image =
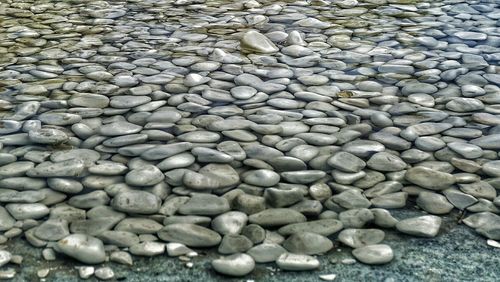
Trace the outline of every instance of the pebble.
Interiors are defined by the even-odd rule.
[[[383,241],[385,234],[382,230],[374,229],[356,229],[348,228],[350,229],[345,229],[341,231],[338,235],[338,240],[344,244],[355,249],[363,247],[370,245],[374,245],[379,243]]]
[[[448,201],[445,196],[436,193],[423,191],[419,193],[416,201],[417,205],[424,210],[432,214],[447,214],[452,210],[454,206],[450,203]]]
[[[101,280],[110,280],[114,278],[115,276],[114,271],[109,267],[100,267],[102,268],[97,268],[94,273],[95,277]]]
[[[78,270],[79,276],[81,279],[87,279],[91,277],[95,272],[95,268],[92,266],[81,266],[77,268],[79,269]]]
[[[292,209],[284,208],[277,208],[275,209],[269,209],[253,214],[249,216],[249,222],[257,224],[265,227],[280,226],[294,223],[305,222],[307,218],[302,214]]]
[[[258,263],[264,263],[273,262],[277,260],[281,255],[287,252],[281,245],[274,243],[263,243],[250,248],[246,253],[249,255]]]
[[[438,233],[440,229],[442,221],[440,217],[432,215],[423,216],[405,219],[398,222],[396,225],[397,230],[403,233],[421,237],[435,237]]]
[[[118,211],[129,213],[146,214],[153,214],[159,211],[161,203],[161,200],[155,195],[151,193],[143,191],[124,191],[116,195],[111,202],[112,207]]]
[[[295,271],[304,271],[316,269],[320,266],[320,262],[315,258],[311,256],[303,254],[283,253],[285,254],[280,255],[276,261],[277,266],[282,270]]]
[[[231,234],[240,234],[242,229],[247,223],[248,217],[245,213],[236,211],[229,211],[214,218],[211,222],[211,226],[213,230],[219,233],[224,235]]]
[[[129,250],[131,254],[139,256],[154,256],[162,254],[165,252],[165,244],[158,242],[151,242],[145,241],[147,242],[143,242],[135,244],[131,246],[130,246]]]
[[[308,232],[298,232],[300,233],[295,233],[288,237],[283,243],[283,247],[292,253],[301,254],[305,254],[309,255],[326,253],[333,247],[333,243],[326,237],[319,234]]]
[[[244,176],[243,181],[248,184],[253,185],[264,187],[270,187],[276,185],[280,180],[280,175],[276,173],[273,171],[265,169],[258,169],[260,170],[251,171]]]
[[[413,236],[436,237],[441,225],[440,217],[459,209],[470,214],[462,221],[489,240],[499,240],[499,160],[500,139],[498,54],[497,24],[499,9],[487,1],[483,3],[407,3],[403,1],[335,1],[334,7],[323,1],[266,4],[254,1],[215,6],[205,0],[139,1],[108,3],[94,2],[83,8],[49,1],[42,4],[12,1],[0,4],[5,27],[0,32],[2,40],[0,67],[0,188],[0,243],[22,235],[34,246],[44,247],[44,258],[55,259],[52,248],[81,260],[102,258],[105,248],[111,261],[132,265],[131,254],[150,256],[166,253],[179,255],[188,268],[193,267],[189,246],[214,247],[231,257],[221,263],[242,276],[241,252],[245,252],[257,262],[276,262],[281,269],[314,269],[320,265],[315,258],[285,252],[320,254],[330,247],[329,237],[338,232],[338,240],[355,249],[352,254],[361,262],[375,264],[392,260],[392,249],[380,244],[385,232],[374,228],[393,228]],[[408,207],[413,202],[428,215],[398,221],[387,209]],[[112,270],[97,266],[96,278],[113,279]],[[79,268],[81,279],[94,275],[94,268]],[[0,273],[1,278],[15,277],[16,271],[8,267]],[[59,245],[67,238],[73,247]],[[352,22],[354,18],[371,19],[363,22]],[[83,236],[93,243],[85,246]],[[10,261],[20,263],[18,255]]]
[[[216,271],[225,275],[238,277],[247,275],[252,272],[255,267],[255,263],[254,259],[250,256],[246,254],[234,254],[232,255],[213,260],[211,264]]]
[[[302,232],[310,232],[318,234],[325,236],[329,236],[337,232],[343,228],[342,222],[336,219],[320,219],[301,223],[294,223],[286,225],[277,230],[279,233],[284,236]]]
[[[277,52],[279,49],[275,46],[273,42],[259,32],[254,30],[250,30],[244,34],[242,38],[240,43],[240,47],[243,52],[252,53],[257,52],[255,53],[260,53],[264,54]]]
[[[215,246],[219,244],[222,238],[219,234],[207,228],[200,226],[192,224],[184,223],[177,223],[168,225],[161,229],[158,233],[158,237],[163,240],[169,242],[173,242],[185,244],[186,246],[193,247],[208,247]]]
[[[357,248],[352,251],[353,256],[358,260],[363,263],[368,264],[384,264],[390,262],[394,257],[393,251],[390,246],[382,244],[376,244],[367,246]]]
[[[180,214],[191,215],[217,215],[229,211],[230,207],[229,203],[225,198],[214,195],[206,194],[194,194],[186,203],[179,207],[178,211]]]
[[[11,258],[12,258],[12,254],[9,252],[4,250],[0,250],[0,267],[1,267],[5,265],[10,262]]]
[[[319,275],[319,278],[324,281],[334,281],[336,279],[337,275],[335,274],[322,274],[324,275]]]
[[[97,264],[101,263],[105,261],[106,256],[103,243],[98,239],[94,237],[82,234],[71,234],[60,240],[59,240],[55,246],[55,250],[73,258],[84,263],[91,264]]]
[[[132,170],[126,174],[125,178],[125,182],[130,185],[135,186],[151,186],[160,183],[165,177],[163,173],[155,166],[152,165],[148,166],[144,166],[140,168]]]
[[[431,168],[419,167],[414,167],[407,170],[405,175],[405,179],[412,183],[428,189],[435,190],[442,190],[448,188],[455,183],[455,178],[451,174],[430,169]]]

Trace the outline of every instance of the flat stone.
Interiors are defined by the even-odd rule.
[[[309,184],[317,181],[326,176],[326,172],[319,170],[302,170],[300,171],[293,171],[283,172],[280,174],[284,180],[285,180],[290,183],[305,184]]]
[[[223,188],[230,188],[235,186],[240,183],[240,177],[238,173],[231,165],[227,164],[219,164],[211,163],[201,168],[198,172],[203,175],[215,180],[218,184],[218,187]]]
[[[255,267],[255,263],[254,259],[250,256],[246,254],[236,254],[216,259],[211,262],[212,266],[216,271],[225,275],[238,277],[246,275],[253,271]]]
[[[353,256],[358,260],[363,263],[368,264],[384,264],[390,262],[394,257],[393,251],[390,246],[382,244],[374,244],[376,245],[371,245],[358,248],[352,251]]]
[[[109,244],[115,245],[119,247],[129,247],[131,246],[139,243],[139,237],[135,234],[131,232],[126,231],[108,230],[100,233],[97,237],[103,241],[104,243]]]
[[[33,169],[35,165],[33,162],[25,161],[17,161],[19,162],[14,162],[4,165],[0,167],[0,177],[4,178],[13,177],[18,177],[23,176],[29,171],[33,170]]]
[[[321,219],[317,220],[309,221],[301,223],[295,223],[283,226],[277,231],[282,235],[286,236],[287,235],[291,235],[295,233],[304,232],[310,232],[319,234],[325,236],[329,236],[337,232],[343,228],[342,222],[336,219]]]
[[[446,197],[437,193],[422,191],[417,198],[416,202],[418,206],[429,213],[434,214],[447,214],[452,210],[454,206],[450,203],[448,201]]]
[[[360,158],[365,158],[377,152],[381,152],[385,150],[385,146],[380,143],[375,141],[365,140],[356,140],[343,145],[342,150],[346,152],[350,153]]]
[[[5,250],[0,250],[0,267],[4,266],[5,265],[10,262],[11,258],[12,258],[12,254],[9,252]]]
[[[455,98],[446,104],[446,108],[449,110],[457,112],[467,112],[476,111],[484,109],[484,105],[480,100],[472,98]]]
[[[275,172],[270,170],[264,169],[259,169],[261,170],[256,170],[248,172],[243,178],[243,181],[248,184],[253,185],[264,187],[270,187],[276,185],[280,180],[280,175]]]
[[[368,167],[374,170],[387,172],[391,172],[403,170],[407,165],[402,159],[395,155],[385,152],[380,152],[371,156],[367,163]]]
[[[438,234],[442,221],[441,217],[431,215],[422,216],[406,219],[399,221],[396,225],[396,229],[401,232],[407,234],[420,237],[434,237]]]
[[[280,269],[284,270],[295,271],[305,271],[312,270],[318,268],[320,264],[319,260],[313,257],[308,255],[300,254],[285,253],[280,255],[276,261],[276,263]]]
[[[72,159],[59,162],[43,162],[28,171],[27,171],[26,175],[32,177],[76,177],[80,176],[85,168],[85,161],[78,159]]]
[[[180,206],[178,212],[182,214],[189,215],[217,215],[229,211],[230,207],[228,202],[225,198],[214,195],[208,194],[194,194],[189,201],[187,201],[184,205]]]
[[[141,256],[156,256],[164,253],[165,251],[165,244],[160,242],[154,242],[145,241],[147,242],[143,242],[130,246],[129,250],[131,254]]]
[[[77,208],[79,208],[86,209],[108,204],[108,203],[110,199],[106,192],[98,190],[96,191],[90,192],[85,194],[77,195],[72,197],[68,200],[68,204]]]
[[[280,51],[274,44],[274,43],[265,36],[258,32],[254,30],[250,30],[244,34],[240,42],[240,47],[243,52],[248,53],[264,53],[262,54],[273,53]]]
[[[130,185],[135,186],[151,186],[160,183],[165,177],[163,173],[155,166],[151,165],[147,165],[137,169],[134,169],[127,173],[125,177],[125,182]]]
[[[175,242],[184,244],[191,247],[210,247],[215,246],[219,244],[222,238],[219,234],[207,228],[192,224],[178,223],[168,225],[158,232],[158,237],[163,240],[169,242]]]
[[[114,278],[115,276],[114,271],[109,267],[102,267],[95,270],[94,275],[100,280],[109,280]]]
[[[221,254],[232,254],[245,252],[253,246],[253,242],[245,236],[243,235],[235,235],[229,234],[224,236],[223,236],[222,240],[219,246],[217,251]]]
[[[98,264],[104,262],[106,257],[103,244],[100,240],[94,237],[82,234],[72,234],[58,241],[55,246],[55,250],[82,262],[88,264]]]
[[[338,236],[338,240],[344,244],[350,247],[355,248],[360,248],[365,246],[377,244],[383,241],[385,234],[382,230],[376,229],[355,229],[349,228],[351,229],[346,229],[341,231]]]
[[[326,253],[333,247],[333,243],[326,237],[322,235],[316,233],[304,232],[299,232],[291,235],[288,239],[283,242],[283,247],[290,252],[298,254],[305,254],[309,255]]]
[[[478,32],[466,31],[457,31],[459,32],[455,32],[453,35],[461,39],[466,40],[486,40],[487,38],[487,34]]]
[[[129,213],[146,214],[152,214],[158,212],[160,208],[161,204],[161,200],[155,195],[151,193],[143,191],[125,191],[119,193],[115,196],[111,202],[111,206],[118,211]]]
[[[251,256],[256,262],[261,263],[275,262],[281,254],[288,252],[280,245],[275,243],[264,243],[253,247],[247,251],[247,254]]]
[[[132,134],[137,133],[142,130],[142,127],[138,125],[124,121],[118,121],[112,123],[106,124],[100,127],[99,130],[100,134],[104,136],[118,136]]]
[[[423,167],[414,167],[407,170],[405,175],[405,179],[412,183],[428,189],[435,190],[442,190],[448,188],[455,183],[455,178],[451,174],[434,170],[429,168]]]
[[[371,210],[365,208],[361,208],[359,209],[353,209],[344,211],[340,213],[339,213],[338,217],[339,219],[342,223],[345,228],[361,228],[367,224],[368,223],[374,220],[374,215],[371,211]]]
[[[248,221],[248,217],[245,213],[237,211],[230,211],[220,215],[216,217],[212,220],[211,225],[212,229],[217,232],[224,235],[231,234],[239,234]]]
[[[474,139],[470,141],[471,144],[476,145],[482,148],[483,149],[495,150],[499,150],[500,148],[500,134],[490,134],[492,135],[488,135]]]
[[[45,144],[49,144],[53,145],[56,144],[60,144],[65,142],[70,138],[62,131],[57,129],[49,128],[40,128],[42,129],[33,130],[29,131],[28,135],[30,140],[34,143]]]
[[[33,219],[39,219],[49,214],[50,210],[46,205],[39,203],[26,203],[24,204],[13,203],[5,205],[5,207],[11,216],[18,220]]]
[[[67,221],[63,219],[49,219],[41,224],[35,229],[34,234],[37,237],[42,240],[49,241],[57,241],[69,235],[69,230]]]
[[[497,161],[491,161],[484,164],[483,163],[482,169],[483,173],[484,173],[492,177],[500,177],[500,161],[496,160]]]
[[[128,252],[122,251],[115,251],[110,254],[110,261],[125,265],[131,266],[133,265],[133,261],[132,257]]]
[[[460,190],[465,193],[477,198],[484,198],[489,200],[493,200],[497,195],[496,189],[490,184],[488,182],[482,181],[472,183],[468,184],[464,183],[459,185]]]
[[[16,221],[9,213],[5,208],[0,206],[0,231],[6,231],[12,228],[14,225]]]
[[[355,173],[361,171],[367,164],[360,158],[350,153],[341,151],[335,154],[328,159],[327,163],[332,167],[346,172]]]
[[[210,190],[217,189],[221,188],[221,184],[219,182],[216,178],[192,171],[188,170],[186,170],[183,174],[182,179],[182,183],[187,187],[194,190]]]
[[[303,194],[301,190],[297,189],[279,189],[270,187],[266,189],[264,193],[264,197],[269,204],[274,207],[284,207],[289,206],[298,202],[303,199]]]
[[[159,231],[164,226],[153,219],[137,217],[130,217],[128,218],[124,218],[115,226],[114,230],[128,232],[136,234],[153,234]]]
[[[279,226],[295,223],[304,222],[306,221],[306,217],[302,214],[292,209],[280,208],[274,209],[269,209],[253,214],[249,216],[249,222],[268,227]]]

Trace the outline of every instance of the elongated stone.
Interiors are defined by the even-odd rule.
[[[280,208],[275,209],[268,209],[255,214],[249,215],[249,222],[257,224],[263,226],[270,226],[268,227],[276,226],[280,226],[294,223],[305,222],[307,218],[302,214],[292,209]]]
[[[219,244],[222,238],[219,234],[207,228],[192,224],[178,223],[168,225],[158,232],[158,237],[163,240],[169,242],[175,242],[184,244],[191,247],[208,247],[215,246]]]
[[[442,220],[439,216],[428,215],[427,216],[423,216],[406,219],[399,221],[396,225],[397,230],[404,233],[411,235],[422,237],[435,237],[438,233],[441,226]]]

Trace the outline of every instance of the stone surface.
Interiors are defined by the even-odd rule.
[[[396,225],[397,230],[404,233],[411,235],[423,237],[435,237],[438,233],[441,227],[442,219],[436,216],[429,215],[427,216],[422,216],[414,218],[405,219],[398,222]]]
[[[82,234],[72,234],[58,241],[55,246],[55,250],[73,258],[84,263],[91,264],[98,264],[104,262],[106,256],[105,253],[103,243],[98,239],[94,237]]]
[[[229,256],[218,259],[213,260],[211,264],[214,269],[218,272],[230,276],[244,276],[248,274],[253,270],[255,266],[255,262],[252,257],[246,254],[235,254],[230,256]]]
[[[367,264],[382,264],[390,262],[394,257],[393,252],[389,245],[379,244],[374,244],[376,245],[371,245],[358,248],[353,250],[352,253],[355,258],[361,262]]]
[[[63,272],[46,264],[32,272],[33,262],[16,267],[23,259],[11,245],[19,238],[43,250],[43,259],[58,260],[51,249],[68,236],[86,234],[100,239],[114,264],[112,271],[104,266],[78,269],[82,278],[129,278],[118,264],[132,264],[125,251],[150,257],[164,252],[164,243],[158,241],[162,229],[181,223],[207,229],[200,232],[176,227],[177,237],[200,238],[198,233],[224,235],[218,250],[228,254],[244,252],[254,244],[285,244],[296,251],[305,237],[333,236],[342,229],[384,228],[388,240],[394,235],[393,229],[422,236],[440,235],[425,242],[439,242],[457,222],[462,222],[476,233],[490,240],[500,240],[497,152],[499,148],[498,90],[500,85],[497,26],[499,10],[491,1],[467,2],[357,1],[264,3],[253,1],[232,3],[197,0],[112,2],[102,1],[88,4],[22,1],[0,3],[2,18],[0,57],[0,207],[0,244],[15,255],[0,273],[0,278],[64,277]],[[414,271],[408,271],[418,279],[400,278],[401,273],[381,276],[380,268],[370,268],[372,274],[357,280],[444,280],[464,267],[432,272],[433,278]],[[195,271],[195,252],[179,247],[181,266]],[[483,278],[494,276],[494,255],[476,267]],[[341,244],[340,266],[362,267]],[[444,220],[453,214],[453,220],[438,224],[435,217],[409,213],[414,204],[426,213],[437,214]],[[275,245],[267,258],[258,252],[253,254],[268,262],[277,259],[284,251]],[[400,242],[390,241],[400,250],[414,247],[403,242],[419,242],[404,234]],[[324,272],[336,274],[344,281],[346,273],[329,265]],[[467,255],[489,244],[471,246],[463,239],[456,244],[469,246]],[[263,278],[264,265],[254,274],[248,279]],[[455,262],[461,259],[449,250],[444,254]],[[431,250],[418,243],[414,243],[423,255]],[[463,220],[456,216],[455,208],[467,214]],[[459,275],[460,280],[473,280],[478,278]],[[386,264],[382,269],[394,269],[394,264]],[[287,277],[286,271],[274,277]],[[214,248],[206,254],[212,259]],[[472,260],[460,265],[474,265]]]

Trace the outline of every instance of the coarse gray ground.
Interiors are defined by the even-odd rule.
[[[215,273],[210,266],[210,258],[218,255],[213,251],[197,249],[201,255],[193,260],[194,266],[190,269],[176,258],[171,258],[165,255],[151,258],[141,258],[135,257],[134,266],[130,267],[113,263],[105,264],[114,270],[117,281],[230,281],[320,281],[319,274],[337,274],[336,281],[500,281],[500,250],[487,245],[485,239],[466,226],[458,223],[461,214],[453,213],[443,217],[444,223],[439,235],[435,238],[419,238],[408,236],[387,229],[385,242],[393,248],[396,259],[384,266],[370,266],[359,263],[349,264],[342,264],[340,260],[351,257],[349,248],[345,247],[335,248],[326,255],[318,257],[322,264],[318,270],[305,272],[280,272],[278,276],[274,264],[258,264],[255,271],[243,278],[228,278]],[[45,281],[79,281],[76,266],[82,265],[72,259],[59,257],[55,262],[46,262],[41,257],[41,249],[34,249],[20,238],[9,243],[8,249],[14,254],[22,255],[24,259],[22,266],[16,268],[18,274],[13,281],[37,281],[36,271],[43,268],[50,268],[51,272]],[[405,218],[422,214],[418,210],[398,210],[393,212],[396,218]],[[93,278],[87,281],[97,281]],[[336,263],[330,263],[333,259]]]

